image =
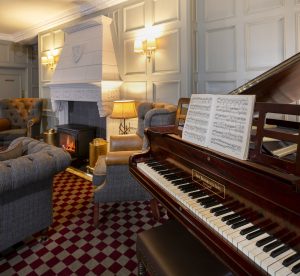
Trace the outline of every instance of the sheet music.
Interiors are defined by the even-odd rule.
[[[229,95],[216,95],[215,99],[215,105],[211,120],[211,125],[209,129],[208,136],[207,147],[241,159],[247,159],[248,155],[250,135],[255,97],[254,95],[245,96]]]
[[[201,146],[205,146],[240,159],[247,159],[249,146],[250,135],[255,99],[255,95],[223,95],[201,94],[193,94],[191,98],[190,104],[185,123],[182,137],[183,139]]]
[[[207,141],[207,137],[211,111],[212,109],[213,95],[209,94],[192,94],[191,99],[183,131],[182,136],[183,139],[201,146],[206,146]]]

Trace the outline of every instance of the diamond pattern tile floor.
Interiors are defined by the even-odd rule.
[[[137,262],[135,254],[135,241],[137,233],[151,228],[160,224],[152,219],[148,202],[131,202],[104,204],[101,206],[102,220],[98,228],[93,227],[93,205],[92,201],[93,189],[92,183],[66,171],[55,176],[53,198],[54,220],[49,232],[49,240],[40,243],[37,236],[31,238],[2,253],[0,260],[0,276],[23,275],[96,275],[127,275],[137,275]]]

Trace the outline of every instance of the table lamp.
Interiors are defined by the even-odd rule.
[[[119,134],[128,134],[130,131],[130,122],[127,126],[126,123],[126,119],[134,118],[137,117],[137,113],[134,100],[119,100],[113,102],[113,109],[112,113],[110,117],[114,119],[120,119],[119,132]]]

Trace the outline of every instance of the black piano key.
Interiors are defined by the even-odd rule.
[[[268,236],[270,237],[267,237],[257,241],[256,244],[256,246],[260,247],[265,245],[277,239],[273,236]]]
[[[283,243],[279,240],[277,240],[273,242],[264,246],[263,249],[264,252],[268,252],[277,247],[281,245],[283,245]]]
[[[232,224],[231,227],[233,229],[237,229],[249,223],[249,221],[245,219],[245,220]]]
[[[209,197],[198,199],[197,202],[198,202],[202,205],[211,201],[215,199],[214,198],[210,196],[207,196]]]
[[[220,219],[224,222],[231,219],[236,218],[241,216],[237,213],[234,214],[228,215],[221,218],[223,219]]]
[[[164,166],[162,165],[159,165],[155,166],[150,166],[153,170],[158,171],[164,169],[168,169]]]
[[[154,163],[148,164],[149,167],[154,168],[160,166],[162,166],[162,163],[156,162],[158,163]]]
[[[176,186],[178,189],[182,190],[187,189],[193,186],[190,186],[195,183],[187,182]]]
[[[292,268],[292,272],[295,273],[295,274],[300,272],[300,263],[296,265]]]
[[[213,214],[216,216],[218,216],[231,212],[231,209],[227,208],[219,211],[217,211]]]
[[[259,229],[259,227],[255,226],[251,226],[249,227],[244,229],[240,231],[241,236],[242,235],[245,235],[249,233],[254,232],[254,231]]]
[[[148,164],[158,163],[158,161],[154,159],[149,159],[151,160],[148,160],[143,163]]]
[[[189,182],[185,184],[183,184],[178,186],[178,189],[183,190],[195,187],[195,186],[193,182]]]
[[[229,208],[225,206],[222,206],[218,207],[212,208],[210,212],[213,213],[224,210],[228,209]]]
[[[235,218],[234,218],[230,220],[227,220],[226,223],[227,225],[231,225],[236,223],[244,221],[245,219],[245,218],[240,216]]]
[[[177,185],[179,185],[186,182],[189,182],[191,179],[187,177],[183,178],[184,177],[178,177],[177,181],[176,179],[175,179],[171,181],[172,184],[176,186]]]
[[[300,260],[300,253],[295,253],[295,254],[289,257],[282,262],[282,264],[286,267],[290,266],[290,265],[299,260]]]
[[[213,201],[203,205],[204,208],[209,208],[214,206],[219,205],[219,202],[215,200],[216,201]]]
[[[198,190],[198,188],[194,186],[195,187],[184,188],[186,189],[182,190],[183,192],[187,193]]]
[[[205,195],[206,194],[202,191],[195,191],[197,192],[193,192],[189,194],[189,197],[193,199],[196,199]]]
[[[286,245],[285,245],[281,247],[272,251],[270,255],[270,256],[274,258],[282,254],[290,249],[290,247]]]
[[[162,172],[158,173],[163,176],[166,175],[171,176],[172,174],[172,176],[176,174],[181,173],[181,171],[172,169]]]
[[[181,179],[185,177],[179,174],[173,174],[171,175],[165,175],[164,178],[170,181],[175,180]]]
[[[257,230],[259,231],[252,232],[248,234],[247,233],[246,239],[249,240],[253,239],[265,233],[265,231],[261,230]]]

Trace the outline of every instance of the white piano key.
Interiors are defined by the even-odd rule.
[[[282,262],[284,259],[296,253],[294,250],[291,249],[281,254],[274,258],[272,258],[277,260],[271,264],[273,265],[269,265],[267,268],[268,273],[271,273],[269,274],[274,275],[276,271],[277,271],[283,267]]]
[[[300,264],[300,260],[299,260],[295,262],[294,263],[287,267],[284,266],[275,272],[275,276],[279,276],[294,275],[298,275],[294,273],[293,274],[292,269],[295,265]]]

